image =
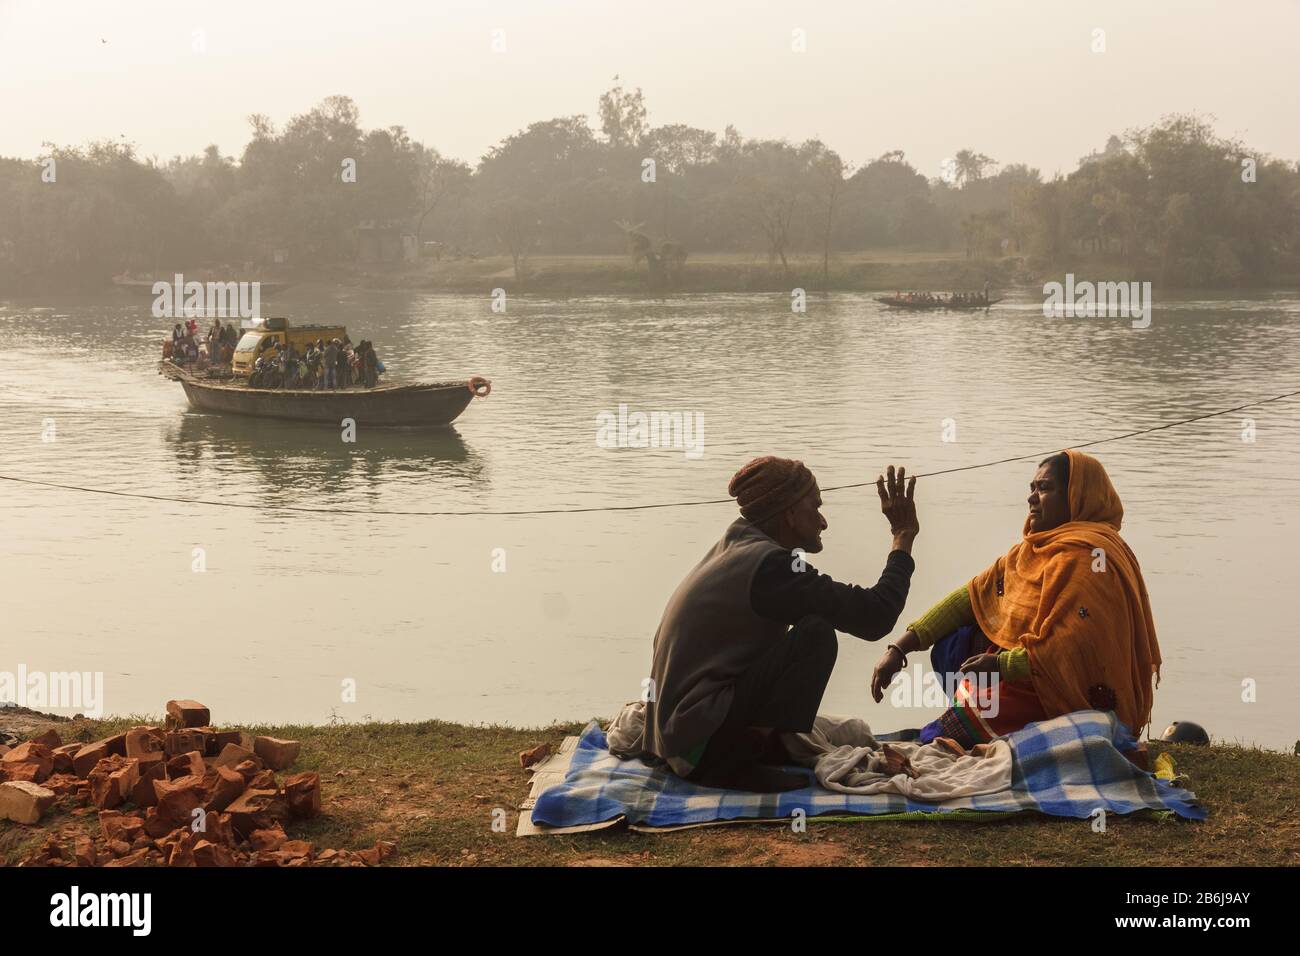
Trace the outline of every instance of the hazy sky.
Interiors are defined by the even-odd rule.
[[[1149,0],[1117,2],[866,0],[731,3],[720,0],[481,0],[473,3],[303,0],[188,2],[184,0],[0,0],[0,155],[36,157],[47,140],[63,146],[121,136],[160,158],[200,152],[209,142],[238,157],[248,137],[247,115],[264,112],[278,124],[334,93],[353,97],[365,128],[399,124],[443,153],[474,162],[489,146],[534,120],[585,112],[596,126],[597,99],[619,73],[625,86],[643,88],[652,125],[680,122],[720,132],[730,122],[746,136],[822,139],[854,165],[897,147],[926,175],[938,175],[942,160],[964,146],[1051,172],[1073,170],[1076,160],[1112,133],[1153,122],[1165,113],[1195,111],[1216,116],[1219,133],[1238,135],[1259,151],[1300,160],[1297,45],[1300,5],[1296,0],[1253,0],[1249,3]],[[806,53],[792,52],[794,30],[806,32]],[[1105,52],[1093,53],[1094,29],[1105,30]],[[504,30],[506,52],[491,50],[495,29]]]

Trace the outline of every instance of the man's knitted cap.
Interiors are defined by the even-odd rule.
[[[729,496],[736,498],[742,515],[753,524],[761,523],[791,507],[817,486],[812,472],[800,461],[769,456],[754,459],[741,468],[731,479],[728,489]]]

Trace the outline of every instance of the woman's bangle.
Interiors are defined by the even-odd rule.
[[[907,653],[901,648],[897,642],[892,642],[886,646],[898,652],[902,659],[902,666],[906,668],[907,660]]]

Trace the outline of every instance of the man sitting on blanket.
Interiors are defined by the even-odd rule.
[[[870,588],[838,583],[806,563],[803,555],[822,551],[821,533],[829,526],[819,510],[822,502],[816,479],[802,462],[767,456],[751,461],[732,477],[728,493],[737,499],[741,515],[680,584],[668,602],[654,640],[651,687],[645,713],[644,750],[665,761],[675,773],[707,786],[773,793],[805,786],[807,781],[771,765],[787,762],[777,734],[810,731],[837,656],[837,629],[873,642],[890,633],[904,607],[914,566],[910,552],[919,528],[913,499],[915,478],[905,486],[905,469],[891,467],[876,481],[882,511],[889,520],[894,542],[878,584]]]

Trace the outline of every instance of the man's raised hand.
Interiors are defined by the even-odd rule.
[[[894,465],[889,465],[885,475],[879,476],[876,484],[881,503],[881,511],[889,521],[891,533],[898,543],[910,544],[912,539],[919,533],[919,528],[914,499],[915,478],[906,479],[905,468],[900,466],[896,472]]]

